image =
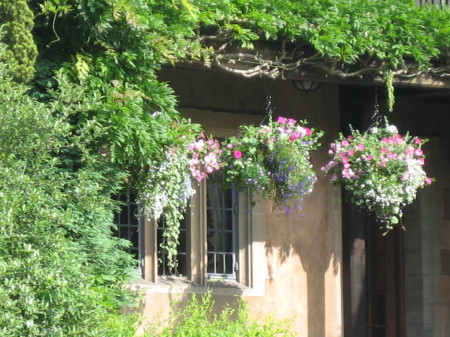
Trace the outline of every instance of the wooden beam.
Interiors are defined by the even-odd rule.
[[[355,76],[346,77],[335,75],[335,76],[327,74],[323,72],[305,67],[292,71],[287,71],[282,74],[282,78],[288,80],[309,80],[324,83],[329,83],[341,85],[372,86],[383,86],[384,84],[382,78],[376,75]],[[428,73],[424,73],[417,76],[418,77],[404,78],[404,79],[397,77],[394,80],[395,87],[402,88],[417,88],[440,89],[450,89],[450,78],[434,76]],[[200,70],[207,71],[214,71],[233,74],[216,66],[213,63],[209,68],[200,62],[193,62],[183,61],[178,63],[177,62],[177,67]]]
[[[369,77],[349,77],[345,78],[337,76],[333,76],[325,74],[322,74],[316,71],[307,69],[301,69],[297,71],[284,73],[284,78],[291,80],[310,80],[325,83],[331,83],[343,85],[377,86],[381,86],[384,85],[381,77],[377,76]],[[397,87],[413,88],[414,87],[418,88],[441,89],[450,89],[450,78],[438,78],[429,74],[422,74],[418,76],[408,79],[394,78],[394,85]]]

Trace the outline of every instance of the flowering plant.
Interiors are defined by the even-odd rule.
[[[333,159],[322,169],[335,184],[342,184],[350,193],[351,201],[360,206],[365,206],[368,210],[376,215],[378,219],[385,223],[387,229],[391,229],[393,225],[398,223],[402,215],[402,207],[412,202],[416,198],[417,189],[431,183],[433,179],[427,177],[423,167],[425,163],[425,157],[421,147],[427,140],[408,135],[402,136],[394,125],[390,125],[385,118],[385,125],[372,127],[368,132],[362,133],[352,129],[350,136],[346,137],[342,135],[332,144],[329,153]]]
[[[160,157],[154,158],[148,168],[146,178],[139,188],[139,194],[138,198],[142,214],[151,215],[155,219],[159,219],[164,213],[166,228],[163,234],[162,248],[167,250],[168,266],[175,269],[179,232],[179,225],[184,216],[188,200],[194,195],[195,191],[192,186],[193,179],[200,183],[209,174],[221,168],[218,157],[221,152],[219,142],[211,138],[207,138],[202,131],[197,139],[192,136],[185,139],[185,143],[178,144],[165,148]]]
[[[219,157],[222,152],[219,141],[213,138],[207,138],[205,134],[201,131],[199,139],[187,145],[188,151],[190,158],[188,162],[191,175],[198,182],[200,182],[210,174],[221,168],[221,164],[219,160]]]
[[[250,193],[261,192],[263,197],[272,198],[277,205],[285,205],[290,199],[296,199],[301,201],[306,194],[310,193],[317,178],[310,161],[310,151],[318,147],[318,139],[322,136],[322,132],[317,132],[305,126],[306,122],[297,123],[297,120],[279,117],[275,122],[270,119],[268,125],[254,126],[240,126],[240,136],[228,138],[224,143],[222,158],[226,172],[226,181],[236,183],[238,187],[245,189]]]

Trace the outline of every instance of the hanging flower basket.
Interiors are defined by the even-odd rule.
[[[229,138],[223,143],[222,154],[223,167],[226,172],[226,181],[234,183],[240,188],[247,191],[251,194],[260,193],[263,197],[272,199],[277,206],[286,205],[291,200],[301,201],[306,194],[310,193],[317,178],[310,161],[310,152],[319,146],[318,140],[323,133],[307,127],[305,121],[299,122],[293,119],[288,119],[284,117],[280,117],[275,121],[269,120],[268,125],[252,126],[241,126],[239,136]]]
[[[432,183],[433,179],[428,177],[424,171],[425,157],[421,147],[427,140],[407,135],[402,136],[394,125],[389,125],[386,118],[383,126],[379,125],[371,128],[368,132],[362,133],[352,129],[350,136],[346,137],[342,135],[331,145],[329,152],[333,159],[321,170],[327,174],[332,182],[337,185],[342,184],[346,190],[350,192],[350,198],[353,203],[366,209],[375,214],[378,219],[383,222],[388,230],[400,221],[403,207],[413,202],[416,197],[418,189]]]

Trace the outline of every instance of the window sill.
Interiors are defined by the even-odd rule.
[[[172,277],[160,277],[156,283],[148,281],[142,279],[134,281],[128,285],[130,289],[136,291],[142,291],[146,293],[171,293],[175,294],[180,293],[205,294],[207,291],[211,290],[214,295],[225,295],[234,296],[238,295],[243,296],[264,296],[265,291],[248,287],[233,280],[212,279],[208,280],[206,285],[202,285],[192,282],[184,277]]]

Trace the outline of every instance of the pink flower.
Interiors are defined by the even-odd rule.
[[[350,149],[349,151],[348,149],[348,154],[349,156],[353,156],[354,154],[354,150]]]
[[[201,150],[203,149],[205,145],[205,141],[202,139],[198,140],[195,144],[194,142],[193,148],[196,150]]]
[[[382,153],[386,153],[388,151],[387,148],[381,148],[380,151]]]
[[[351,170],[353,169],[345,168],[347,169],[342,170],[342,175],[343,177],[348,179],[351,178],[355,178],[356,176],[356,174]]]
[[[406,154],[407,155],[411,155],[413,154],[415,149],[414,148],[414,147],[410,145],[407,147]]]
[[[386,144],[390,142],[389,141],[387,138],[382,138],[381,142]]]
[[[303,137],[307,135],[307,130],[304,128],[300,126],[296,126],[298,127],[296,129],[300,136]]]
[[[396,156],[394,153],[390,152],[387,154],[387,157],[390,159],[394,159]]]
[[[293,132],[290,137],[289,140],[292,142],[299,138],[300,138],[300,134],[296,132]]]
[[[234,158],[238,159],[242,158],[242,152],[238,150],[235,150],[233,153]]]
[[[306,136],[308,136],[312,134],[312,130],[309,128],[305,128],[306,134]]]
[[[282,124],[286,124],[287,120],[285,117],[283,117],[279,116],[277,120],[278,123]]]
[[[231,149],[233,146],[233,144],[227,144],[226,147],[227,149]]]
[[[193,158],[189,160],[189,164],[193,166],[198,165],[199,163],[199,159],[195,158]]]
[[[424,166],[425,164],[425,160],[422,158],[418,158],[418,161],[420,166]]]
[[[416,138],[414,141],[415,144],[421,144],[423,142],[420,138]]]
[[[336,162],[332,161],[329,161],[326,165],[321,168],[321,171],[326,172],[328,171],[335,166],[336,166]]]
[[[418,156],[418,157],[423,155],[423,151],[419,148],[420,149],[416,149],[414,152],[415,155]]]
[[[217,161],[217,158],[215,154],[213,153],[209,153],[206,157],[205,155],[204,161],[205,159],[205,163],[212,165]]]
[[[371,154],[367,156],[367,160],[369,160],[369,161],[373,159],[373,155]]]
[[[362,144],[358,144],[356,147],[357,150],[359,151],[363,151],[364,149],[364,145]]]
[[[344,140],[340,143],[344,146],[348,146],[349,144],[350,143],[346,140]]]
[[[433,182],[433,179],[429,177],[428,176],[425,180],[425,184],[429,185],[430,184]]]
[[[288,119],[288,124],[292,126],[294,126],[296,124],[296,120],[291,118]]]

